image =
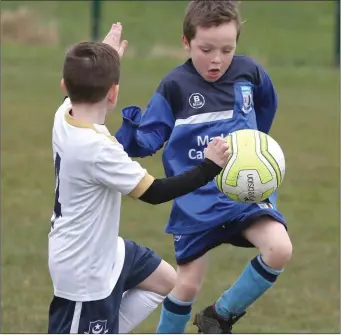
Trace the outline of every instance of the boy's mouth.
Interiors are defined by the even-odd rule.
[[[220,75],[220,70],[218,69],[211,69],[209,70],[208,71],[208,77],[212,79],[215,79],[219,77]]]

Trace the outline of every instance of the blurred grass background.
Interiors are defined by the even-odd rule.
[[[287,159],[287,174],[279,195],[279,207],[288,220],[289,230],[294,246],[293,259],[273,289],[251,307],[247,316],[236,325],[235,331],[241,333],[339,333],[340,270],[339,225],[340,221],[339,174],[340,163],[339,128],[339,69],[333,67],[334,57],[335,1],[244,1],[241,6],[244,23],[238,51],[256,58],[270,73],[279,95],[279,109],[271,134],[282,146]],[[53,293],[47,265],[47,237],[53,204],[54,182],[51,142],[51,130],[54,112],[64,97],[60,89],[61,70],[66,49],[77,41],[90,39],[91,3],[84,1],[4,1],[1,10],[1,85],[2,133],[1,234],[1,281],[2,333],[42,333],[47,331],[48,308]],[[172,68],[185,60],[180,41],[185,1],[108,1],[102,3],[101,34],[103,38],[113,22],[121,21],[129,45],[122,63],[122,79],[117,113],[109,117],[108,126],[114,133],[120,123],[120,108],[133,103],[144,107],[164,75]],[[122,210],[121,235],[150,247],[175,266],[172,237],[164,234],[163,229],[168,219],[171,203],[154,207],[125,198]],[[204,287],[194,307],[193,313],[213,302],[227,286],[235,280],[255,251],[222,246],[210,253],[211,263]],[[164,176],[160,154],[140,161],[155,176]],[[136,329],[136,333],[154,333],[159,317],[159,309]],[[192,333],[197,330],[189,323],[186,331]]]

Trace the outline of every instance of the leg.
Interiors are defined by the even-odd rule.
[[[208,333],[230,332],[234,323],[244,314],[246,309],[272,286],[288,261],[290,260],[292,251],[292,246],[284,225],[284,219],[276,210],[272,209],[259,211],[255,204],[253,213],[249,214],[245,222],[240,221],[239,225],[244,229],[237,239],[239,246],[248,246],[252,245],[258,248],[260,254],[249,263],[241,275],[233,285],[227,290],[223,294],[213,306],[208,307],[197,316],[196,323],[200,323],[199,328],[203,333]],[[229,243],[235,244],[232,238]]]
[[[119,314],[119,333],[124,334],[128,333],[134,329],[153,312],[164,299],[164,296],[158,294],[153,292],[143,290],[135,288],[124,293],[120,307]]]
[[[164,301],[162,308],[160,321],[157,329],[157,333],[184,333],[186,325],[190,318],[192,305],[195,300],[197,295],[203,284],[207,261],[207,255],[205,255],[187,264],[181,265],[178,266],[177,275],[177,280],[174,288]]]
[[[125,240],[126,248],[126,259],[131,265],[125,281],[124,289],[125,293],[122,299],[119,315],[119,333],[126,333],[132,330],[151,314],[164,299],[165,295],[169,293],[174,286],[176,275],[174,268],[169,264],[164,261],[151,250],[141,246],[129,240]]]
[[[131,331],[151,314],[164,299],[167,294],[171,291],[175,284],[176,276],[176,272],[171,265],[162,260],[159,266],[144,280],[134,288],[126,292],[123,296],[120,308],[119,325],[119,333],[127,333]]]
[[[161,316],[157,330],[157,333],[184,333],[186,325],[190,318],[192,305],[198,294],[202,286],[207,266],[207,257],[206,252],[220,244],[220,228],[211,230],[188,235],[184,235],[174,240],[176,255],[178,266],[176,283],[174,288],[165,300],[162,307]]]
[[[168,263],[162,260],[160,264],[152,274],[147,277],[144,281],[137,285],[137,287],[143,290],[154,292],[160,295],[165,296],[172,290],[175,284],[176,280],[176,272],[174,268]]]
[[[292,254],[292,245],[288,234],[285,228],[282,224],[268,216],[261,218],[254,224],[244,231],[244,237],[258,249],[260,253],[263,262],[271,268],[281,270],[290,261]]]
[[[206,254],[194,260],[187,264],[179,264],[177,268],[177,278],[176,283],[170,295],[175,297],[180,300],[185,301],[193,301],[197,296],[202,287],[208,263],[208,255]]]
[[[268,216],[265,216],[258,219],[257,221],[244,231],[243,236],[250,242],[258,248],[260,254],[251,261],[239,278],[231,288],[225,292],[215,305],[216,312],[221,316],[226,318],[232,315],[239,315],[274,284],[277,278],[291,257],[292,251],[292,246],[286,230],[282,224]]]

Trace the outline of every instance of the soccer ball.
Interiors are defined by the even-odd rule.
[[[278,143],[268,135],[257,130],[245,129],[230,133],[226,138],[232,153],[226,166],[215,179],[218,189],[228,197],[238,202],[251,203],[261,202],[268,198],[281,184],[283,180],[285,172],[285,160],[283,152]]]

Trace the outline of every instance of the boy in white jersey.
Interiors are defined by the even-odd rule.
[[[51,231],[49,235],[49,267],[54,289],[54,297],[50,307],[48,333],[127,333],[148,316],[171,290],[175,281],[175,270],[148,248],[142,247],[133,242],[119,237],[121,194],[153,204],[162,203],[191,192],[212,180],[227,163],[229,154],[227,142],[221,138],[214,139],[207,148],[205,161],[192,169],[171,178],[155,179],[136,162],[132,161],[104,125],[106,115],[116,104],[119,89],[120,65],[119,56],[123,54],[125,43],[120,44],[121,28],[119,24],[113,26],[104,43],[94,42],[79,43],[68,52],[64,61],[62,87],[68,96],[56,112],[53,127],[53,148],[56,182],[54,213],[51,222]]]

